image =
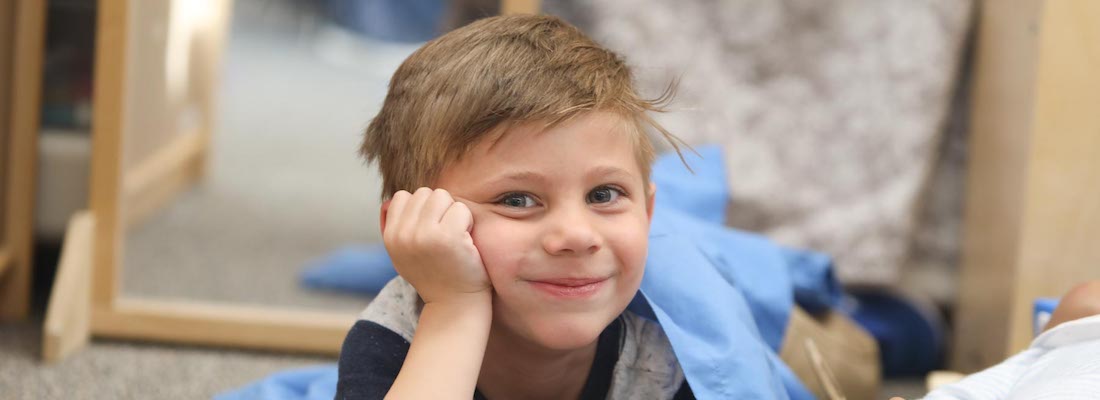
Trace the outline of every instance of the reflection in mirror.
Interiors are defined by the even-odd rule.
[[[256,305],[358,312],[366,304],[368,296],[310,289],[300,283],[300,273],[344,249],[378,243],[379,178],[375,169],[366,167],[357,154],[361,133],[382,102],[390,74],[419,44],[386,42],[356,34],[329,21],[315,2],[271,2],[238,0],[224,38],[219,62],[204,70],[219,46],[202,31],[209,26],[186,18],[203,18],[203,13],[167,9],[191,2],[133,2],[132,23],[162,25],[133,29],[130,46],[134,58],[129,65],[132,75],[152,77],[138,88],[130,86],[126,163],[141,163],[141,154],[174,139],[157,139],[151,109],[167,109],[175,111],[173,128],[185,136],[203,107],[185,104],[210,89],[214,119],[205,161],[199,160],[200,179],[142,217],[133,217],[125,236],[122,295],[134,297],[241,303]],[[186,88],[173,79],[187,73]],[[175,68],[171,62],[190,64],[190,69]],[[148,35],[141,32],[162,32],[166,35]]]

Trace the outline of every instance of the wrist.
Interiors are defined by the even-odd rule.
[[[429,299],[423,298],[425,311],[429,309],[443,311],[450,313],[476,315],[486,314],[486,316],[491,316],[492,300],[492,289],[470,293],[460,293]]]
[[[492,300],[491,291],[484,294],[475,293],[459,296],[448,296],[436,301],[424,302],[412,342],[400,372],[388,394],[387,398],[441,398],[454,397],[469,398],[473,395],[486,348],[492,321]]]

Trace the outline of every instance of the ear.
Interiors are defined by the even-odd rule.
[[[380,208],[380,215],[379,219],[380,225],[380,232],[384,233],[386,227],[387,217],[387,213],[392,199],[390,200],[385,200],[382,204]]]
[[[654,210],[655,200],[655,194],[657,189],[654,183],[650,182],[649,185],[646,197],[646,201],[647,219],[651,222]]]

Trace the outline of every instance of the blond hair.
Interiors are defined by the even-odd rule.
[[[453,31],[429,42],[408,57],[393,75],[382,109],[369,125],[360,151],[368,162],[377,162],[383,178],[383,199],[392,196],[396,191],[431,186],[446,165],[459,159],[482,139],[502,133],[511,124],[541,122],[550,127],[589,111],[613,112],[629,122],[639,164],[647,181],[655,150],[644,130],[647,126],[655,129],[679,152],[678,140],[646,114],[650,111],[663,111],[672,93],[672,85],[658,99],[644,100],[635,91],[631,72],[621,57],[597,44],[576,28],[553,16],[516,15],[485,18]]]

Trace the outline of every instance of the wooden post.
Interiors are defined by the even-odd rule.
[[[120,195],[121,187],[122,139],[123,127],[127,40],[128,34],[128,0],[99,0],[98,5],[94,86],[92,137],[92,160],[89,192],[90,208],[95,220],[92,298],[93,320],[99,312],[110,311],[118,291],[118,259],[121,252]]]
[[[7,166],[8,138],[10,134],[9,118],[11,95],[11,69],[14,56],[12,48],[13,41],[14,2],[2,2],[0,6],[0,166]],[[4,240],[4,215],[6,194],[5,190],[4,177],[0,173],[0,245]]]
[[[7,162],[3,169],[4,201],[0,203],[4,208],[0,221],[4,222],[2,237],[3,242],[11,253],[10,267],[0,278],[0,320],[19,320],[25,318],[29,312],[33,263],[33,218],[38,137],[44,39],[45,0],[19,0],[15,3],[12,48],[14,55],[11,71],[9,105],[7,116],[8,142],[6,148],[7,153],[0,161]]]
[[[11,264],[12,258],[11,252],[5,247],[0,247],[0,277],[3,276],[7,268],[9,268]]]

